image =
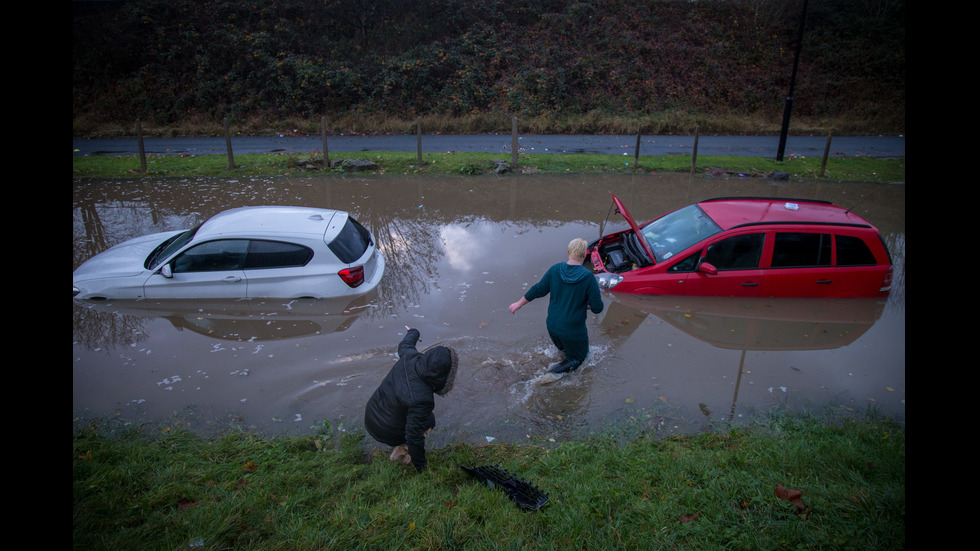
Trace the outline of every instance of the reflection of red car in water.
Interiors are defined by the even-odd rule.
[[[618,292],[671,295],[797,297],[871,297],[887,295],[890,290],[892,271],[891,259],[877,229],[857,214],[827,202],[773,198],[721,198],[707,200],[678,209],[639,226],[614,194],[614,204],[630,225],[630,229],[607,235],[589,245],[590,261],[602,288]]]
[[[846,347],[865,334],[882,316],[888,298],[856,298],[852,299],[692,297],[644,295],[623,293],[614,295],[600,324],[608,335],[628,337],[651,316],[655,316],[687,334],[715,347],[725,349],[762,351],[827,350]]]

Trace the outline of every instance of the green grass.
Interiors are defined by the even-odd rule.
[[[900,549],[905,547],[905,427],[886,419],[848,420],[778,415],[747,428],[681,437],[654,438],[641,432],[594,435],[563,443],[473,446],[460,444],[429,450],[430,469],[419,475],[411,467],[390,462],[384,452],[363,443],[361,435],[322,431],[315,436],[268,438],[233,431],[207,439],[179,429],[146,428],[111,434],[107,425],[74,427],[73,436],[73,547],[77,549],[607,549]],[[543,510],[522,511],[502,493],[470,477],[455,465],[496,465],[537,485],[551,496]],[[778,486],[802,491],[801,507],[774,495]]]
[[[312,156],[297,154],[249,154],[235,156],[235,169],[229,169],[227,155],[206,155],[187,157],[172,155],[147,157],[147,173],[140,172],[140,162],[137,156],[73,156],[73,177],[130,178],[145,176],[162,177],[232,177],[305,174],[312,173],[343,174],[345,168],[307,169],[304,161]],[[495,159],[511,161],[510,155],[487,153],[424,153],[419,165],[417,153],[397,152],[358,152],[347,157],[371,161],[378,165],[377,174],[476,175],[493,173]],[[780,161],[758,157],[730,156],[698,156],[696,173],[725,177],[765,176],[775,172],[789,172],[794,178],[811,179],[820,177],[821,162],[819,158],[796,157]],[[519,157],[520,173],[634,173],[633,156],[588,154],[523,154]],[[828,158],[824,178],[842,181],[903,182],[905,178],[905,159],[879,159],[863,157]],[[691,155],[670,155],[666,156],[640,156],[638,170],[645,172],[691,172]],[[331,160],[343,158],[334,154]]]

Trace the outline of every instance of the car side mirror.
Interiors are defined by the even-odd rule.
[[[172,278],[173,276],[172,268],[169,262],[160,267],[160,274],[167,278]]]
[[[705,262],[701,262],[698,266],[697,271],[710,275],[717,275],[718,271],[716,267],[714,267],[711,263]]]

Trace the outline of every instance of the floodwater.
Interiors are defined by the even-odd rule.
[[[400,176],[251,178],[244,174],[239,179],[81,180],[73,181],[73,268],[86,258],[122,240],[150,232],[185,228],[230,207],[266,204],[319,206],[347,210],[373,231],[388,262],[380,288],[356,300],[148,301],[73,302],[73,418],[79,421],[110,418],[123,422],[178,422],[203,432],[239,425],[264,434],[311,434],[321,429],[360,431],[364,404],[393,363],[406,324],[421,330],[420,348],[441,344],[457,348],[461,366],[454,391],[437,399],[435,442],[545,441],[626,424],[659,433],[690,433],[731,422],[747,423],[773,409],[852,412],[859,416],[870,409],[905,420],[905,187],[901,184],[872,184],[820,181],[776,182],[760,179],[710,179],[680,175],[441,177]],[[636,217],[646,219],[703,198],[735,195],[825,199],[853,209],[879,227],[890,249],[896,269],[892,295],[885,300],[760,299],[649,297],[606,294],[604,313],[588,318],[592,354],[580,371],[557,378],[545,372],[557,356],[544,329],[547,299],[536,300],[512,316],[507,309],[554,263],[565,260],[567,243],[576,236],[591,240],[605,232],[626,227],[610,210],[610,192],[617,194]]]

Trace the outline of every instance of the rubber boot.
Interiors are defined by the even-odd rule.
[[[559,374],[569,372],[574,370],[578,367],[578,363],[570,359],[566,359],[561,362],[554,365],[549,368],[549,372]]]

